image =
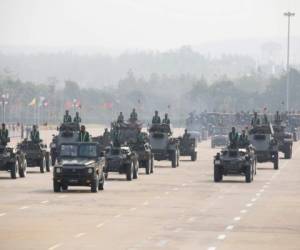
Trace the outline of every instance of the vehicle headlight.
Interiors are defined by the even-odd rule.
[[[220,160],[216,160],[213,162],[217,165],[220,165],[221,163],[221,161]]]
[[[88,173],[91,174],[93,173],[93,168],[88,168]]]
[[[56,167],[55,170],[55,172],[59,174],[60,173],[62,173],[62,168],[60,167]]]

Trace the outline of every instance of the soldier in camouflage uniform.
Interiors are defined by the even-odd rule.
[[[160,124],[161,122],[161,120],[158,114],[158,111],[155,111],[155,114],[152,119],[152,124]]]
[[[63,122],[66,123],[71,123],[72,121],[72,117],[70,115],[68,109],[67,111],[66,109],[65,114],[63,118]]]

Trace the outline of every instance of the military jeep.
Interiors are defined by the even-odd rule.
[[[236,148],[226,147],[219,153],[214,157],[214,181],[219,182],[223,180],[223,176],[241,176],[239,175],[245,176],[245,181],[249,183],[253,181],[254,176],[256,173],[256,160],[254,151],[251,147],[245,148]]]
[[[152,125],[149,129],[150,137],[149,135],[149,140],[152,150],[153,155],[154,153],[154,159],[159,161],[163,160],[167,160],[171,161],[172,168],[176,168],[179,164],[179,158],[180,154],[179,147],[179,143],[178,138],[175,138],[171,136],[172,134],[170,126],[166,124],[152,124]]]
[[[106,180],[108,177],[108,173],[111,172],[117,172],[120,174],[125,174],[128,181],[130,181],[133,179],[137,179],[138,177],[139,164],[138,159],[138,155],[127,146],[122,146],[118,147],[114,146],[111,146],[106,148],[105,157],[105,166],[104,171]]]
[[[53,174],[53,188],[54,192],[59,192],[68,190],[68,186],[90,186],[92,192],[97,192],[104,189],[104,183],[105,181],[103,169],[105,164],[104,155],[100,152],[98,144],[93,142],[78,142],[74,143],[62,143],[60,146],[60,154],[57,163],[54,167]]]
[[[180,156],[189,156],[191,157],[191,161],[196,161],[197,159],[197,143],[196,139],[189,136],[189,133],[188,136],[179,137],[179,144]]]
[[[80,127],[79,129],[79,124],[75,122],[71,122],[73,123],[62,123],[58,130],[59,131],[58,135],[53,135],[53,138],[51,144],[50,142],[50,146],[51,164],[54,165],[56,161],[56,160],[59,156],[60,145],[63,143],[70,143],[78,141],[79,133]]]
[[[50,172],[50,166],[51,162],[50,158],[50,154],[47,150],[47,146],[45,144],[39,143],[35,143],[26,139],[17,145],[17,149],[22,152],[25,153],[27,162],[27,167],[39,167],[41,173],[44,173],[45,171]]]
[[[19,151],[16,151],[12,148],[0,145],[0,171],[6,171],[10,172],[11,179],[15,179],[19,176],[20,177],[26,177],[27,169],[27,164],[26,157],[24,153]]]
[[[250,144],[254,147],[256,155],[257,161],[257,162],[261,163],[266,162],[271,162],[273,163],[273,167],[276,171],[279,167],[278,148],[278,144],[274,137],[274,131],[272,125],[273,124],[266,124],[264,125],[256,126],[249,130],[249,140]]]
[[[284,125],[279,125],[275,124],[277,125],[273,125],[274,132],[274,136],[278,144],[278,150],[284,154],[284,158],[287,159],[291,159],[292,155],[293,141],[293,134],[286,131]]]
[[[213,133],[211,139],[211,148],[219,147],[222,146],[226,146],[228,143],[229,142],[228,139],[227,129],[224,127],[214,127],[213,129]]]

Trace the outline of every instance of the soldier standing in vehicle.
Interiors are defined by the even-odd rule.
[[[6,146],[9,140],[8,137],[8,129],[7,131],[5,123],[2,123],[2,128],[0,130],[0,139],[1,145]]]
[[[232,127],[232,131],[229,134],[230,147],[233,148],[237,148],[239,139],[239,136],[237,132],[236,133],[236,128],[234,127]]]
[[[113,146],[118,147],[120,146],[120,139],[119,141],[120,134],[119,127],[117,126],[115,126],[112,131],[111,137],[112,137]]]
[[[81,117],[79,116],[79,112],[76,112],[76,114],[73,120],[74,123],[81,123]]]
[[[276,124],[280,124],[281,120],[281,114],[280,116],[279,111],[276,111],[275,118],[274,120]]]
[[[138,120],[138,116],[134,107],[130,115],[130,121],[133,121],[134,122]]]
[[[242,130],[242,133],[239,138],[239,146],[243,148],[249,146],[249,142],[248,137],[245,130]]]
[[[86,130],[84,125],[83,124],[80,128],[79,139],[80,142],[89,142],[90,140],[90,136],[88,132]]]
[[[66,123],[71,123],[72,121],[71,114],[70,116],[68,109],[67,111],[66,109],[65,114],[63,118],[63,122]]]
[[[36,125],[33,125],[33,128],[31,132],[30,133],[30,138],[33,143],[40,143],[41,139],[40,141],[40,135]]]
[[[137,142],[139,143],[143,143],[145,140],[144,135],[141,131],[141,129],[138,129],[137,136]]]
[[[257,112],[254,112],[254,117],[252,118],[251,125],[254,127],[260,125],[260,119],[258,117]]]
[[[124,121],[124,117],[122,112],[121,111],[117,119],[118,124],[119,123],[123,123]]]
[[[164,118],[162,122],[164,124],[170,125],[170,119],[168,118],[168,114],[166,113]]]
[[[161,120],[158,114],[158,111],[155,111],[155,114],[152,119],[152,124],[160,124],[161,122]]]
[[[190,135],[187,130],[186,128],[183,135],[183,139],[187,139],[191,136]]]

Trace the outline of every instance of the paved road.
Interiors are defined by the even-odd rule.
[[[103,191],[93,195],[88,188],[71,188],[69,192],[56,194],[52,190],[51,173],[40,174],[37,169],[31,169],[26,179],[10,180],[8,173],[0,172],[0,250],[25,249],[49,250],[60,249],[113,249],[152,249],[211,249],[300,249],[300,143],[295,143],[293,160],[280,160],[280,170],[274,171],[271,164],[259,164],[257,176],[252,184],[245,183],[242,177],[226,177],[223,183],[213,183],[212,178],[213,173],[212,158],[218,149],[209,149],[209,142],[204,142],[199,145],[198,161],[194,162],[182,157],[179,168],[173,170],[168,162],[156,162],[155,174],[148,176],[141,173],[138,180],[130,182],[125,181],[125,176],[111,175]]]

